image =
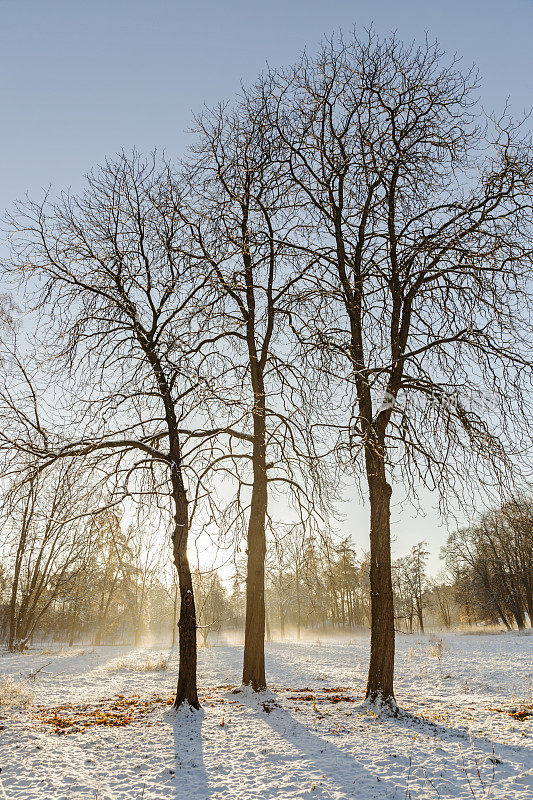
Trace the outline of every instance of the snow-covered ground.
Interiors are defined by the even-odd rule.
[[[177,675],[176,653],[171,653],[168,670],[136,671],[133,667],[148,658],[153,662],[170,654],[160,647],[143,648],[105,647],[54,653],[0,654],[0,675],[28,682],[34,697],[26,710],[0,709],[0,797],[9,800],[77,800],[82,797],[103,800],[205,800],[238,800],[308,798],[330,800],[437,800],[447,798],[477,800],[525,800],[533,797],[533,771],[531,718],[520,721],[501,711],[531,701],[533,637],[508,634],[487,636],[455,635],[445,636],[441,645],[428,637],[398,636],[396,700],[407,713],[396,719],[375,716],[361,704],[368,660],[368,638],[341,642],[267,643],[267,669],[271,692],[262,695],[232,694],[228,687],[239,683],[243,648],[225,643],[199,650],[199,683],[204,706],[201,712],[174,712],[163,702],[122,728],[100,725],[60,735],[42,719],[48,708],[121,696],[140,695],[134,702],[170,697]],[[47,664],[32,681],[28,674]]]

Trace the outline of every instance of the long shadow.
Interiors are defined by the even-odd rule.
[[[171,778],[168,797],[174,797],[180,800],[207,800],[214,794],[208,783],[207,773],[204,761],[202,735],[202,726],[205,715],[202,710],[196,711],[184,709],[177,711],[169,711],[166,715],[166,720],[171,726],[173,730],[174,750],[174,774]]]
[[[58,677],[64,675],[68,682],[72,683],[76,679],[83,683],[91,679],[97,670],[104,670],[106,665],[127,651],[126,646],[119,651],[118,647],[104,651],[100,648],[85,648],[81,651],[61,651],[57,653],[31,653],[32,661],[24,664],[23,656],[17,665],[19,674],[26,679],[33,671],[37,670],[34,680],[40,689],[56,685]]]
[[[267,714],[258,703],[257,698],[244,695],[238,702],[246,705],[292,747],[298,749],[328,781],[349,798],[355,800],[391,800],[399,787],[386,779],[379,778],[352,755],[347,753],[312,731],[305,725],[293,717],[289,711],[281,708],[275,708]]]
[[[240,685],[242,676],[243,654],[242,646],[224,643],[214,646],[207,652],[199,649],[199,668],[198,669],[200,690],[205,687],[218,683],[221,685],[230,683],[236,685]],[[206,654],[205,662],[200,660]],[[216,677],[213,677],[213,670],[215,670]]]
[[[526,746],[505,744],[484,736],[477,735],[465,725],[452,725],[444,723],[436,723],[412,712],[401,709],[401,700],[400,705],[400,713],[397,718],[389,717],[389,723],[421,731],[427,734],[435,734],[448,739],[452,738],[461,743],[467,742],[484,751],[488,757],[492,755],[493,749],[503,756],[510,758],[525,754]],[[288,661],[281,653],[268,653],[268,659],[271,664]],[[302,671],[302,678],[304,683],[311,686],[317,681],[310,675],[305,676]],[[365,684],[360,684],[362,690]]]
[[[290,681],[292,685],[310,686],[314,684],[318,684],[322,685],[332,680],[336,683],[340,682],[352,684],[359,679],[359,676],[354,674],[354,668],[346,669],[346,674],[338,677],[325,679],[316,677],[316,664],[312,662],[299,663],[295,664],[293,659],[289,655],[267,648],[265,655],[267,663],[267,679],[271,682],[281,686],[287,685],[287,676],[290,675]]]
[[[239,645],[222,643],[221,645],[216,645],[215,653],[217,650],[224,654],[224,658],[226,671],[231,673],[231,680],[235,682],[238,686],[241,682],[243,666],[243,647]]]
[[[287,674],[290,674],[292,683],[296,686],[303,685],[308,685],[314,678],[311,665],[306,664],[304,668],[300,663],[296,663],[287,655],[282,654],[273,647],[266,647],[265,652],[265,657],[268,682],[276,685],[283,686],[287,685]]]
[[[509,745],[484,736],[477,735],[466,726],[437,723],[419,716],[414,713],[400,709],[399,716],[390,719],[391,724],[421,731],[427,735],[431,733],[437,736],[442,736],[448,741],[454,739],[461,743],[466,742],[483,751],[490,756],[494,750],[496,755],[501,754],[506,758],[516,757],[520,754],[525,755],[526,743],[522,746],[518,745]]]

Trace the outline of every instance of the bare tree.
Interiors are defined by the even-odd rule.
[[[220,631],[224,624],[229,620],[230,614],[228,610],[227,595],[226,591],[220,580],[218,573],[214,569],[206,573],[194,570],[193,577],[198,614],[199,631],[202,638],[203,646],[207,646],[210,631]]]
[[[143,518],[147,515],[142,515],[140,519],[129,526],[126,535],[128,546],[127,553],[129,557],[127,561],[123,563],[123,573],[127,583],[130,600],[132,624],[135,644],[139,643],[145,631],[148,617],[149,594],[160,573],[163,555],[160,538],[156,527],[151,524],[151,520]]]
[[[51,606],[68,595],[80,572],[85,567],[90,550],[90,538],[86,535],[87,518],[96,499],[93,491],[89,488],[81,470],[68,470],[65,464],[59,464],[46,475],[32,475],[31,479],[20,487],[15,484],[7,491],[3,505],[3,524],[5,556],[12,565],[8,625],[8,646],[10,650],[24,650],[36,627]]]
[[[524,606],[529,618],[530,627],[533,627],[533,500],[529,497],[524,495],[514,497],[502,507],[503,526],[508,528],[511,547],[506,549],[514,552],[514,558],[509,559],[521,589]]]
[[[525,497],[515,497],[498,508],[486,512],[473,524],[450,534],[443,552],[455,581],[456,591],[464,606],[469,604],[480,609],[482,619],[493,616],[503,622],[507,629],[511,628],[513,618],[519,630],[525,627],[527,614],[532,625],[532,610],[531,600],[532,586],[533,546],[532,503]]]
[[[425,548],[425,542],[419,542],[407,556],[396,560],[393,564],[394,587],[398,606],[396,617],[401,617],[408,622],[409,632],[413,631],[413,618],[417,616],[420,633],[424,633],[424,620],[423,616],[424,596],[427,588],[427,582],[425,569],[428,553]]]
[[[302,364],[295,356],[290,318],[299,284],[308,267],[308,259],[285,244],[294,221],[293,202],[286,186],[277,178],[276,142],[259,100],[244,97],[231,112],[222,107],[198,117],[199,140],[195,148],[189,175],[193,208],[188,218],[196,241],[195,257],[207,264],[213,278],[207,323],[219,348],[225,347],[235,372],[234,385],[240,389],[241,438],[252,446],[243,454],[235,454],[240,491],[251,484],[247,530],[246,622],[245,627],[243,683],[259,691],[266,686],[264,655],[265,617],[265,559],[273,496],[280,491],[292,498],[297,520],[305,521],[320,514],[322,484],[309,435],[309,413],[317,407],[306,398],[305,388],[308,384]],[[251,461],[251,475],[249,479],[244,463]]]
[[[97,609],[93,642],[97,646],[101,644],[104,633],[114,599],[118,592],[125,571],[124,562],[128,546],[128,538],[121,532],[120,521],[115,509],[95,516],[92,521],[92,536],[95,543],[91,565],[91,571],[98,579],[94,588],[95,593],[99,591],[99,599]]]
[[[123,155],[87,177],[87,189],[77,197],[66,194],[57,202],[24,202],[10,219],[12,255],[3,265],[8,272],[24,278],[30,291],[36,289],[35,307],[40,310],[39,331],[47,349],[47,364],[56,369],[46,391],[37,391],[27,369],[17,384],[7,383],[2,392],[5,426],[2,432],[3,452],[24,451],[39,461],[39,471],[59,460],[84,459],[104,481],[116,485],[116,503],[128,497],[152,504],[169,526],[180,587],[180,658],[176,705],[186,702],[197,709],[196,666],[196,623],[192,579],[186,550],[193,509],[188,504],[187,481],[197,507],[194,470],[203,471],[206,437],[196,432],[208,419],[209,389],[199,373],[195,359],[199,334],[194,322],[195,304],[207,277],[184,256],[187,232],[181,220],[181,193],[169,167],[155,160]],[[57,417],[62,403],[62,421]]]
[[[390,543],[390,506],[393,480],[402,479],[414,497],[419,484],[438,490],[443,500],[473,481],[477,487],[500,487],[525,456],[531,440],[527,421],[531,414],[531,193],[533,172],[530,139],[505,115],[495,121],[484,119],[475,100],[476,76],[461,71],[455,59],[447,62],[436,45],[404,46],[395,38],[380,41],[371,30],[366,37],[327,40],[315,57],[305,56],[292,67],[267,74],[252,91],[262,94],[277,140],[285,150],[278,163],[300,206],[302,238],[293,242],[315,259],[316,311],[299,334],[322,353],[322,370],[328,381],[337,381],[346,398],[346,446],[352,465],[363,468],[370,508],[372,635],[367,697],[394,707],[394,622]],[[304,242],[311,230],[317,232],[312,247]]]

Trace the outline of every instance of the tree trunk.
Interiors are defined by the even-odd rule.
[[[18,573],[16,567],[11,591],[9,611],[8,638],[8,650],[13,653],[16,647],[17,629],[17,619],[18,621],[17,606],[18,578]]]
[[[533,628],[533,594],[528,587],[526,590],[526,603],[529,620],[530,627]]]
[[[295,573],[296,581],[297,612],[297,640],[300,641],[301,635],[301,609],[300,586],[300,580],[299,569],[297,568]]]
[[[512,608],[512,613],[515,619],[517,626],[518,630],[522,630],[525,629],[525,620],[523,611],[515,597],[513,597],[511,606]]]
[[[174,590],[173,612],[172,635],[172,648],[175,648],[176,638],[177,611],[178,588],[176,584]]]
[[[178,708],[187,701],[191,708],[200,709],[197,693],[197,651],[195,606],[192,580],[187,551],[188,534],[189,530],[188,503],[182,472],[182,462],[177,419],[172,394],[153,341],[146,337],[144,333],[137,331],[138,340],[154,371],[164,408],[169,440],[169,453],[170,475],[175,515],[172,536],[174,562],[177,569],[180,595],[180,615],[178,624],[179,636],[179,668],[177,689],[174,708]]]
[[[180,475],[176,476],[178,469],[174,465],[173,470],[174,499],[176,508],[175,523],[172,539],[174,560],[178,574],[181,604],[178,626],[179,632],[179,668],[177,689],[174,708],[178,708],[186,701],[192,708],[199,709],[196,675],[197,661],[196,620],[192,578],[187,553],[188,525],[188,503],[185,490]]]
[[[381,701],[395,706],[393,686],[395,646],[393,595],[391,572],[390,529],[390,501],[392,490],[385,477],[384,461],[372,450],[366,456],[370,504],[370,555],[371,559],[370,572],[371,606],[371,652],[366,697],[371,702]]]
[[[423,635],[424,633],[423,614],[423,610],[421,598],[417,595],[416,604],[416,608],[419,625],[420,631]]]
[[[506,614],[503,610],[503,608],[497,599],[495,594],[489,577],[486,566],[482,573],[478,568],[476,571],[479,576],[484,587],[499,617],[503,622],[506,629],[510,631],[512,627],[507,618]],[[469,614],[467,609],[467,615],[469,619]]]
[[[79,580],[76,585],[76,589],[74,601],[74,607],[71,613],[71,622],[70,626],[69,635],[68,646],[72,647],[74,643],[76,630],[78,619],[78,615],[79,587]]]
[[[8,649],[12,653],[16,648],[16,644],[18,633],[17,629],[18,617],[17,600],[19,583],[22,560],[25,544],[25,526],[18,545],[15,563],[14,572],[10,595],[9,618]]]
[[[263,402],[258,409],[257,402],[253,412],[254,426],[253,459],[253,485],[247,543],[246,613],[244,652],[243,685],[251,685],[256,692],[266,688],[264,649],[265,623],[265,598],[264,594],[266,545],[265,526],[267,503],[267,486],[266,463],[264,394]]]
[[[112,599],[113,598],[117,583],[119,574],[117,569],[114,576],[107,599],[104,607],[105,589],[105,581],[104,583],[104,587],[101,599],[101,604],[98,622],[98,626],[94,640],[94,645],[97,646],[101,645],[102,638],[107,620]]]

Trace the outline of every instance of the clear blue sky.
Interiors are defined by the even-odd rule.
[[[275,65],[292,61],[305,45],[312,47],[325,32],[373,23],[382,34],[395,29],[404,40],[423,36],[426,29],[445,49],[459,52],[467,63],[477,62],[484,78],[483,96],[488,107],[500,107],[509,94],[517,111],[531,104],[533,95],[533,2],[529,0],[449,0],[445,2],[402,0],[377,0],[373,3],[356,0],[238,0],[90,0],[0,0],[1,171],[0,209],[29,189],[32,193],[50,182],[56,186],[76,185],[81,174],[109,154],[134,145],[140,149],[163,148],[171,155],[182,150],[193,110],[233,95],[242,81],[252,80],[268,60]]]
[[[164,149],[170,157],[183,152],[193,111],[234,95],[241,81],[252,81],[268,60],[273,65],[292,62],[303,47],[313,48],[324,33],[374,24],[377,32],[385,34],[395,30],[403,40],[421,39],[427,31],[445,50],[460,53],[466,64],[477,63],[483,80],[482,95],[486,109],[501,109],[508,96],[516,114],[533,105],[533,0],[447,0],[376,0],[372,3],[359,0],[210,0],[16,0],[0,0],[0,53],[1,139],[0,206],[2,210],[27,191],[34,196],[50,183],[57,189],[80,184],[82,175],[107,155],[136,146],[139,150]],[[397,552],[403,552],[424,537],[431,543],[433,568],[446,531],[438,528],[427,497],[428,518],[412,520],[396,511]],[[368,539],[364,513],[356,512],[355,539],[363,547]]]

